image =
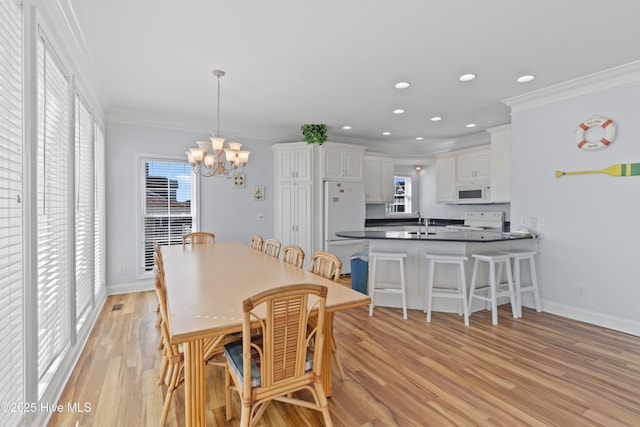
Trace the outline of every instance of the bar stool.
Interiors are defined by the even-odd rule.
[[[503,253],[509,254],[514,264],[513,268],[515,289],[518,311],[518,316],[522,318],[522,292],[533,292],[536,310],[537,312],[541,312],[541,306],[540,302],[534,256],[538,253],[533,250],[520,250],[514,249],[507,251],[499,251]],[[522,287],[522,282],[520,262],[527,259],[529,262],[531,285]]]
[[[509,254],[495,251],[471,255],[475,259],[470,291],[469,302],[469,312],[471,312],[473,299],[475,298],[486,301],[491,304],[492,318],[492,324],[498,325],[497,302],[498,298],[506,296],[510,297],[513,317],[518,319],[518,311],[516,303],[516,295],[514,290],[512,273]],[[489,271],[488,286],[476,289],[478,272],[480,262],[487,262],[489,265]],[[502,276],[503,266],[506,270],[507,277],[506,290],[500,281]],[[487,290],[487,296],[478,295],[478,292],[483,292]],[[497,275],[496,272],[496,266],[498,266]]]
[[[427,284],[427,296],[426,321],[431,322],[432,303],[434,297],[441,298],[458,299],[460,302],[458,315],[464,313],[464,320],[465,326],[469,326],[469,312],[467,304],[466,282],[464,268],[464,261],[468,260],[468,257],[462,255],[448,254],[427,254],[425,256],[429,263],[429,274]],[[458,288],[436,287],[434,292],[434,277],[436,264],[451,264],[457,266],[459,274],[457,282]]]
[[[369,253],[369,259],[371,263],[371,280],[369,288],[369,294],[371,301],[369,312],[369,316],[373,316],[373,310],[375,306],[375,297],[377,293],[400,294],[402,299],[403,317],[407,321],[407,310],[404,267],[404,260],[407,256],[407,253],[399,252],[374,251]],[[380,282],[377,279],[378,261],[397,262],[399,267],[400,288],[397,287],[398,283]]]

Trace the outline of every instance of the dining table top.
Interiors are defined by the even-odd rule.
[[[369,296],[268,255],[239,242],[216,242],[212,244],[206,244],[165,246],[161,247],[164,267],[170,335],[172,344],[177,344],[218,335],[241,331],[242,321],[242,301],[265,290],[281,286],[303,283],[321,284],[328,287],[326,310],[331,312],[370,304]]]

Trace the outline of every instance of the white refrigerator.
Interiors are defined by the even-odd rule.
[[[335,235],[336,231],[364,231],[365,215],[364,184],[361,182],[324,181],[324,250],[338,256],[342,262],[341,274],[350,274],[351,270],[350,257],[355,253],[365,250],[366,241],[353,239],[342,238]]]

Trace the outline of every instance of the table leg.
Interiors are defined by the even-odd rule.
[[[184,367],[185,389],[185,417],[187,426],[200,426],[204,427],[206,423],[205,398],[205,388],[204,384],[205,378],[204,349],[204,340],[195,340],[184,343]]]
[[[332,344],[334,312],[325,312],[324,335],[324,341],[322,361],[322,380],[324,389],[327,397],[330,397],[332,393]]]

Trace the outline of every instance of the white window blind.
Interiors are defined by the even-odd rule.
[[[184,161],[177,161],[142,159],[142,180],[143,210],[142,214],[143,226],[143,249],[143,271],[151,271],[153,267],[153,246],[156,241],[161,245],[182,244],[181,236],[191,231],[195,223],[195,177],[188,162]]]
[[[74,196],[75,218],[75,238],[76,248],[75,265],[76,283],[75,287],[76,297],[76,326],[79,331],[82,325],[88,310],[92,306],[94,293],[93,248],[94,237],[93,232],[93,183],[93,123],[91,113],[80,95],[76,93],[75,100],[75,125],[74,129],[75,151],[75,192]]]
[[[24,402],[24,361],[23,349],[24,345],[23,298],[23,277],[22,240],[23,230],[22,185],[22,64],[21,56],[22,46],[21,10],[13,0],[0,0],[0,402]],[[14,426],[22,423],[22,414],[18,412],[0,411],[0,426]]]
[[[94,129],[94,167],[95,179],[94,202],[94,256],[95,260],[94,273],[94,287],[96,296],[105,289],[106,283],[105,248],[105,226],[106,222],[105,213],[105,158],[104,154],[105,146],[105,134],[101,127],[95,122]]]
[[[67,76],[48,45],[41,38],[38,43],[37,79],[38,89],[37,204],[37,232],[38,246],[37,250],[38,332],[38,368],[39,390],[40,396],[70,345],[69,291],[70,273],[69,275],[70,240],[69,171],[74,162],[70,157],[70,120],[68,82]]]

